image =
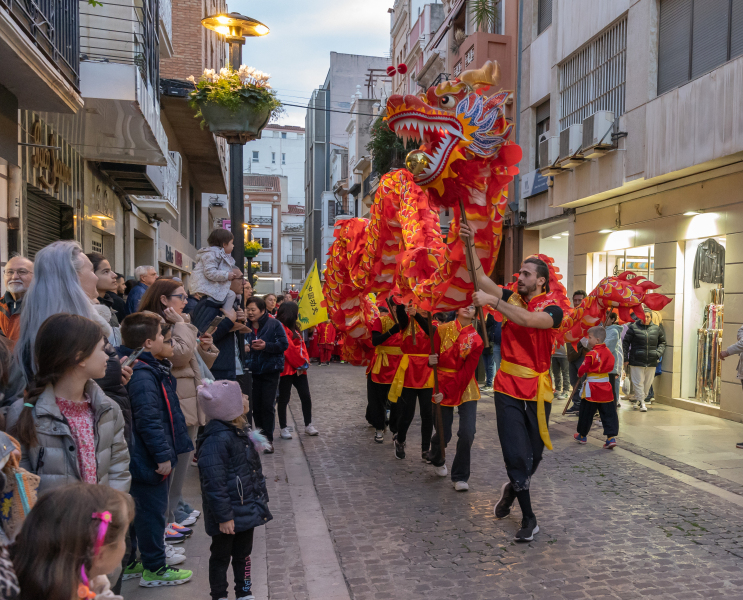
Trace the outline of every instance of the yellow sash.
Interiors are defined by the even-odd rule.
[[[375,347],[375,361],[372,370],[372,374],[379,374],[380,370],[382,366],[389,366],[389,362],[388,355],[403,355],[401,348],[397,346],[380,346]]]
[[[536,399],[537,403],[537,408],[538,424],[541,438],[548,449],[552,450],[552,446],[548,429],[544,404],[546,402],[551,403],[553,396],[552,385],[549,370],[542,373],[539,373],[527,367],[502,360],[500,366],[500,370],[509,375],[526,379],[538,378],[538,386]]]
[[[473,377],[470,381],[462,396],[462,403],[469,401],[478,400],[481,398],[479,387],[475,379]],[[457,373],[457,370],[440,367],[438,367],[439,372],[452,373]]]
[[[409,365],[409,357],[428,357],[428,354],[404,354],[397,369],[387,398],[392,402],[396,402],[400,396],[404,385],[405,374]],[[433,373],[431,372],[427,382],[426,387],[433,387]]]

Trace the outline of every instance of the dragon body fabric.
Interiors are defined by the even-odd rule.
[[[483,94],[499,81],[499,65],[489,61],[480,69],[463,72],[458,78],[440,83],[422,95],[390,96],[385,120],[400,139],[421,141],[420,149],[408,155],[407,168],[383,174],[368,219],[352,218],[336,221],[335,240],[327,255],[323,292],[329,316],[344,337],[343,358],[354,364],[363,364],[371,355],[370,323],[380,314],[375,303],[393,293],[402,302],[410,302],[424,310],[446,311],[469,305],[473,289],[462,242],[458,237],[462,206],[475,235],[473,248],[487,273],[493,271],[500,247],[508,184],[512,181],[522,155],[520,147],[508,139],[513,130],[504,113],[510,92],[500,91],[489,97]],[[560,336],[570,341],[582,326],[599,319],[607,297],[618,303],[631,287],[630,302],[643,295],[646,288],[634,286],[626,279],[610,290],[612,283],[599,295],[579,314],[570,312],[564,286],[558,285],[553,292],[567,312]],[[440,210],[446,208],[452,216],[447,238],[443,238],[439,222]],[[550,267],[556,284],[560,276]]]

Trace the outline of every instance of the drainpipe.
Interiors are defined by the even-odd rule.
[[[519,0],[518,30],[517,69],[516,96],[515,135],[518,144],[521,142],[520,137],[520,130],[521,112],[520,107],[521,101],[522,57],[522,39],[523,17],[523,0]],[[522,226],[520,215],[526,211],[525,203],[520,194],[520,173],[514,176],[514,200],[508,204],[514,214],[513,224],[515,227]]]

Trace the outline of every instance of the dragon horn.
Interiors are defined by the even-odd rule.
[[[480,69],[472,70],[467,70],[461,73],[458,79],[474,90],[498,85],[501,76],[499,63],[496,61],[487,61]]]

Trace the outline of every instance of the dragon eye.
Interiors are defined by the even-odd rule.
[[[447,94],[441,97],[439,101],[440,106],[447,108],[451,108],[455,106],[457,102],[454,95]]]

